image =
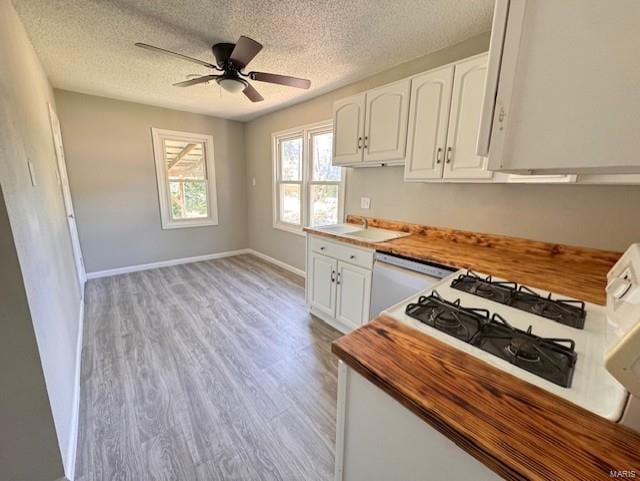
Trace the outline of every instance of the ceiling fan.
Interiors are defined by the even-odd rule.
[[[222,88],[231,93],[243,92],[253,103],[265,100],[256,89],[246,79],[277,84],[304,89],[310,88],[310,80],[283,75],[256,71],[245,73],[243,70],[260,51],[263,47],[260,43],[246,36],[241,36],[237,43],[218,43],[212,46],[213,54],[216,60],[215,64],[211,63],[144,43],[135,43],[136,46],[160,53],[166,54],[213,69],[223,73],[215,75],[207,75],[173,84],[180,87],[186,87],[215,80]]]

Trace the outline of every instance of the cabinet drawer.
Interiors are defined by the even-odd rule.
[[[345,243],[331,241],[321,237],[310,236],[309,243],[311,251],[321,254],[368,269],[372,269],[373,263],[373,250],[356,247]]]

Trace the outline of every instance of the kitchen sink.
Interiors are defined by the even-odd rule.
[[[373,242],[382,242],[391,240],[411,235],[407,233],[375,228],[369,228],[343,234],[347,237],[351,237],[358,238],[366,240]]]
[[[323,231],[329,232],[335,234],[345,234],[361,230],[361,227],[350,224],[335,224],[331,225],[316,227],[316,229]]]
[[[336,225],[331,225],[319,227],[317,229],[348,238],[357,238],[373,242],[383,242],[411,235],[404,232],[375,228],[364,229],[360,226],[351,224],[334,224]]]

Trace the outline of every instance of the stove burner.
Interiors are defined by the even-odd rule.
[[[459,328],[461,325],[460,319],[459,319],[454,312],[446,311],[434,311],[433,315],[431,316],[434,324],[441,328],[450,330]]]
[[[526,362],[540,362],[541,358],[536,345],[535,341],[527,337],[515,335],[508,344],[505,349],[509,355]],[[531,335],[531,328],[530,326],[526,334]]]
[[[553,299],[550,293],[546,298],[526,287],[512,282],[494,281],[491,276],[484,278],[468,270],[467,274],[462,274],[452,282],[451,287],[484,298],[544,317],[574,328],[583,329],[586,315],[584,302],[580,301],[560,299]]]
[[[540,315],[540,316],[555,320],[562,319],[563,313],[554,305],[550,304],[547,302],[541,302],[531,306],[531,311],[536,314]]]
[[[479,331],[484,322],[488,322],[489,318],[489,312],[482,309],[473,309],[460,306],[460,301],[450,302],[445,300],[434,290],[430,296],[421,296],[416,304],[409,304],[406,308],[407,315],[416,319],[425,324],[459,339],[465,342],[469,342],[473,336]]]
[[[459,299],[453,302],[444,299],[434,290],[430,296],[421,296],[416,303],[408,304],[405,310],[406,314],[433,328],[479,348],[525,370],[563,387],[570,387],[577,357],[574,340],[568,339],[560,339],[542,338],[533,334],[531,326],[525,331],[514,328],[497,313],[490,317],[488,310],[462,307]]]
[[[492,299],[501,298],[499,291],[491,288],[491,287],[484,284],[477,284],[472,290],[471,292],[481,297]]]

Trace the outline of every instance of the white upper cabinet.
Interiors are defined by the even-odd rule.
[[[446,149],[445,153],[444,178],[465,178],[469,179],[490,178],[493,174],[487,168],[487,158],[477,155],[476,150],[484,92],[487,67],[487,55],[482,55],[456,64],[453,84],[450,117],[449,118]]]
[[[410,84],[409,78],[399,82],[368,91],[366,95],[364,148],[363,161],[368,162],[377,162],[399,160],[404,160],[405,155],[407,132],[407,121],[409,106]]]
[[[427,72],[412,79],[407,151],[407,159],[405,163],[405,180],[414,181],[452,180],[456,181],[489,180],[494,174],[487,169],[487,158],[476,155],[476,148],[484,95],[485,78],[487,70],[487,54],[482,54],[445,67]]]
[[[354,166],[376,163],[402,164],[405,160],[410,88],[410,78],[343,99],[334,103],[333,108],[334,132],[333,165],[345,165]]]
[[[531,1],[517,0],[497,0],[494,12],[489,64],[478,153],[489,156],[489,167],[493,170],[557,173],[640,173],[640,87],[640,55],[638,51],[638,27],[640,23],[640,0],[617,0],[613,2],[598,0]]]
[[[361,93],[356,95],[343,99],[334,103],[333,108],[334,135],[333,154],[333,165],[341,165],[350,164],[361,162],[363,158],[362,153],[363,145],[365,118],[365,94]]]
[[[412,79],[411,86],[411,96],[407,143],[407,159],[405,163],[405,180],[438,179],[442,177],[447,136],[447,129],[454,72],[454,66],[450,66],[428,72]]]

